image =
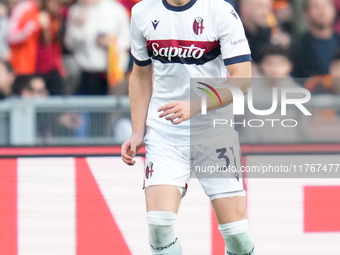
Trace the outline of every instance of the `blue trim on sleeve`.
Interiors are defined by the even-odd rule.
[[[251,61],[252,61],[252,58],[250,54],[246,55],[243,55],[234,57],[227,59],[225,59],[223,60],[225,65],[230,65],[244,62]]]
[[[150,59],[143,61],[141,61],[137,59],[133,56],[132,57],[133,61],[136,65],[141,66],[146,66],[150,64],[151,64],[151,60]]]
[[[191,0],[186,4],[182,6],[174,6],[169,4],[166,0],[162,0],[163,4],[164,5],[166,9],[173,11],[179,12],[184,11],[189,9],[195,4],[197,0]]]

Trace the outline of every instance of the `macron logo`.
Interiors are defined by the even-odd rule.
[[[157,22],[157,20],[152,20],[154,21],[151,21],[154,29],[155,31],[159,23],[159,19]]]
[[[238,21],[238,16],[235,10],[233,9],[231,12],[231,13]]]

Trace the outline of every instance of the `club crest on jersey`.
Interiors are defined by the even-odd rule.
[[[153,164],[152,162],[148,162],[146,166],[145,174],[145,178],[148,179],[152,177],[152,173],[154,172],[153,168]]]
[[[196,35],[199,35],[203,33],[203,31],[204,27],[203,22],[204,21],[202,17],[198,17],[194,20],[193,25],[193,30]]]

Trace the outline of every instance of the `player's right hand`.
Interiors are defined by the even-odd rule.
[[[132,134],[130,138],[125,142],[123,144],[121,148],[121,156],[123,161],[128,165],[133,165],[137,162],[134,159],[135,156],[139,150],[143,145],[143,135]]]

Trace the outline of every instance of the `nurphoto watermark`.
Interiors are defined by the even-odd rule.
[[[225,90],[230,91],[233,101],[233,116],[238,115],[245,115],[245,106],[247,106],[249,111],[256,116],[269,116],[276,112],[279,107],[280,111],[281,117],[287,116],[287,105],[293,105],[306,116],[310,116],[313,114],[303,105],[311,100],[311,92],[304,88],[295,87],[279,88],[275,87],[271,88],[271,96],[268,92],[268,97],[265,99],[272,102],[269,109],[256,109],[254,105],[254,97],[253,88],[249,86],[246,101],[244,93],[238,85],[229,84],[227,80],[223,83],[218,83],[213,86],[203,82],[196,82],[197,86],[197,89],[206,92],[200,94],[201,100],[201,115],[208,115],[208,111],[207,100],[209,96],[212,99],[216,106],[223,106],[221,95]],[[232,117],[231,119],[221,118],[219,119],[213,118],[213,127],[220,125],[230,125],[231,127],[238,125],[253,127],[262,127],[266,125],[273,127],[276,125],[280,125],[287,128],[298,126],[298,121],[295,119],[260,118],[262,119],[255,118],[249,119],[248,120],[244,119],[240,122],[235,122]]]
[[[331,111],[327,108],[315,109],[323,102],[314,98],[310,91],[302,86],[303,82],[292,78],[282,79],[273,79],[257,78],[255,79],[191,79],[191,95],[192,109],[195,109],[195,116],[190,120],[191,166],[193,176],[201,178],[231,178],[240,181],[244,175],[251,178],[340,178],[339,158],[335,155],[327,155],[323,153],[310,155],[302,155],[293,147],[298,144],[308,143],[314,137],[322,136],[340,140],[340,134],[334,126],[339,115],[336,110]],[[260,153],[247,157],[245,162],[241,152],[242,146],[259,146],[268,145],[274,150],[267,150],[267,156]],[[291,155],[286,149],[285,155],[275,152],[276,148],[282,144],[292,147]],[[198,106],[200,110],[196,115]],[[334,120],[329,119],[333,116]],[[317,151],[316,147],[313,151]]]

